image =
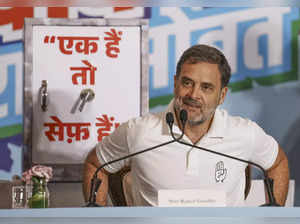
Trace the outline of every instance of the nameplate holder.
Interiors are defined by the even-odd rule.
[[[189,189],[181,190],[167,190],[163,189],[158,191],[158,206],[161,207],[222,207],[226,206],[226,194],[224,191],[210,190]]]

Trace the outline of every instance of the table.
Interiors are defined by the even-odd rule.
[[[34,223],[45,224],[55,223],[64,224],[76,224],[80,223],[89,224],[99,223],[112,224],[137,224],[141,223],[146,224],[197,224],[201,223],[210,224],[233,224],[237,223],[250,224],[263,224],[268,223],[277,224],[281,223],[286,224],[300,224],[300,207],[256,207],[252,208],[248,207],[238,208],[201,208],[187,207],[183,208],[177,207],[172,208],[166,207],[162,208],[154,207],[110,207],[88,208],[59,208],[37,209],[0,209],[0,223],[13,224],[21,223],[24,224]]]

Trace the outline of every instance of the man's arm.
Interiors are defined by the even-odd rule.
[[[84,164],[83,183],[83,190],[85,201],[87,202],[90,194],[91,180],[97,168],[100,167],[100,164],[97,157],[96,153],[96,149],[94,148],[88,155],[86,159]],[[108,173],[104,171],[102,171],[103,169],[98,173],[98,178],[102,180],[102,182],[98,191],[96,201],[99,205],[105,206],[107,202],[108,186]]]
[[[267,170],[268,176],[274,180],[274,195],[277,203],[284,207],[288,191],[289,179],[289,175],[288,160],[282,148],[279,145],[279,149],[277,157],[275,162],[270,169]]]

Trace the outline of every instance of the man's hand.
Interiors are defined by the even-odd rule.
[[[86,203],[89,199],[91,183],[91,180],[97,168],[100,167],[100,164],[97,157],[96,153],[96,149],[94,148],[88,155],[86,159],[84,164],[83,183],[83,190],[84,196]],[[108,185],[108,173],[106,173],[102,171],[101,170],[98,174],[98,178],[102,180],[102,182],[98,191],[96,201],[99,205],[105,206],[107,201]]]

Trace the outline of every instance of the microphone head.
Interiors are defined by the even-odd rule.
[[[183,125],[184,124],[185,124],[188,118],[188,114],[186,110],[185,109],[181,109],[183,110],[180,110],[180,119]]]
[[[173,125],[174,121],[174,117],[172,113],[173,112],[168,112],[166,115],[166,120],[167,124],[171,127]]]

